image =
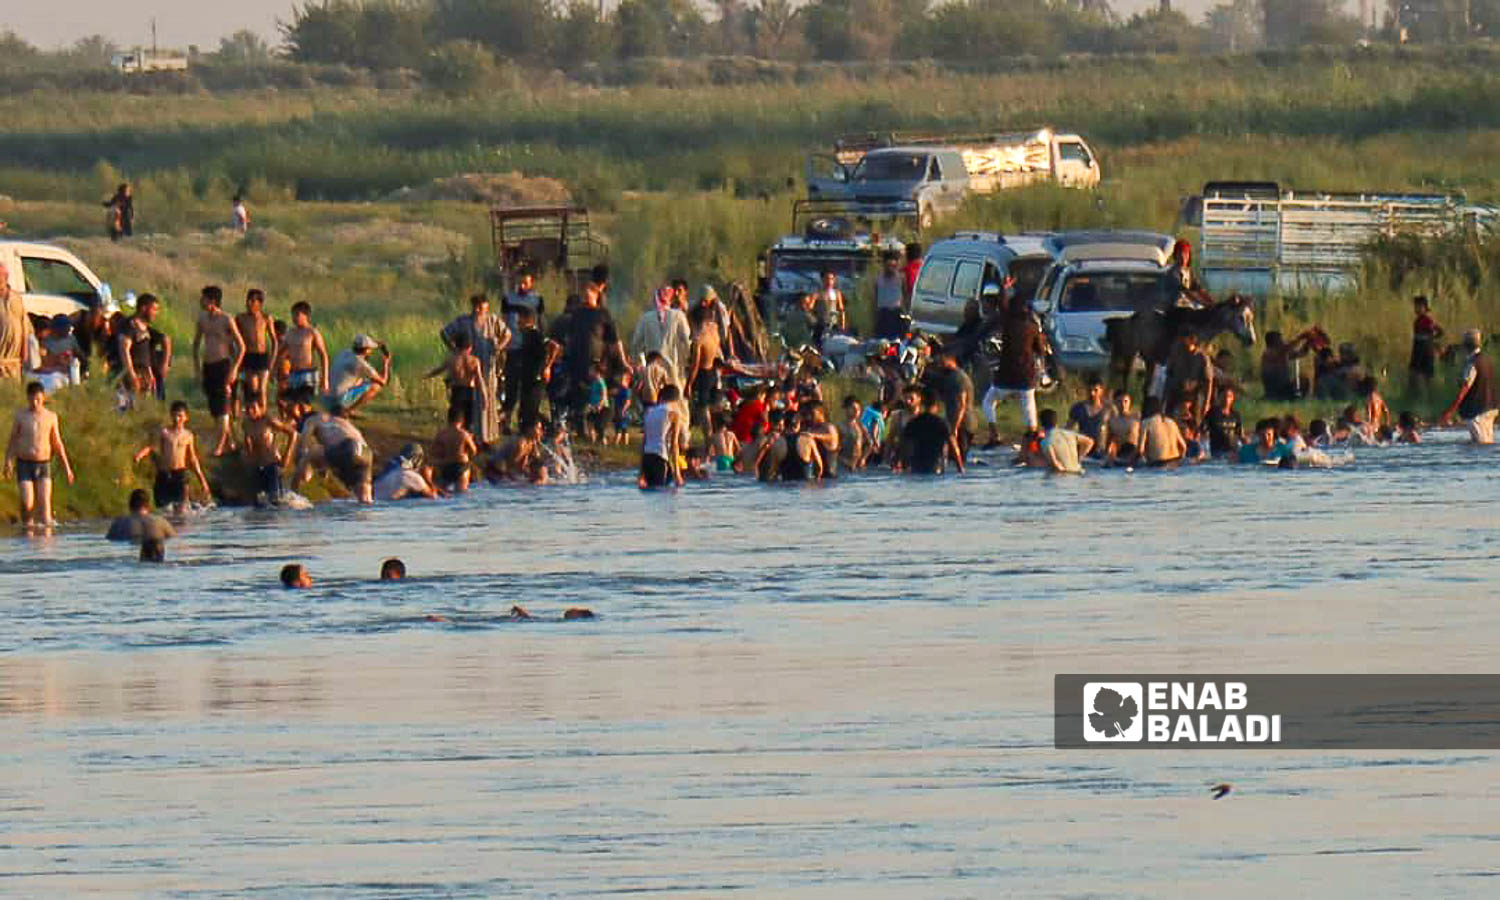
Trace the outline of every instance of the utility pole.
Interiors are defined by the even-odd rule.
[[[153,16],[150,21],[152,40],[152,54],[153,58],[157,58],[159,54],[157,35],[157,20]]]

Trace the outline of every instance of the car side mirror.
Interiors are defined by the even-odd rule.
[[[1040,297],[1032,298],[1031,307],[1034,313],[1038,315],[1046,315],[1050,310],[1050,306],[1046,300]]]

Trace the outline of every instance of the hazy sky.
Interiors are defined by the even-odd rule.
[[[90,34],[100,33],[123,46],[150,45],[150,19],[156,17],[161,46],[183,48],[195,43],[206,49],[216,48],[219,38],[246,27],[272,39],[277,18],[289,18],[294,0],[235,0],[228,2],[197,0],[48,0],[41,2],[10,0],[4,4],[12,8],[0,16],[0,30],[10,29],[34,44],[50,50]]]
[[[272,40],[276,38],[275,20],[289,18],[294,0],[125,0],[48,0],[44,2],[6,0],[7,11],[0,15],[0,30],[12,30],[31,42],[48,49],[67,44],[83,36],[100,33],[124,46],[150,44],[150,18],[156,17],[161,45],[182,48],[193,43],[212,50],[219,38],[241,28],[249,28]],[[1173,0],[1176,7],[1196,19],[1214,0]],[[1156,5],[1157,0],[1114,0],[1114,8],[1124,15]]]

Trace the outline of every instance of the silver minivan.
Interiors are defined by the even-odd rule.
[[[1025,300],[1031,298],[1055,257],[1045,244],[1051,235],[1041,233],[1006,236],[991,232],[960,232],[949,238],[935,243],[926,254],[912,293],[910,314],[917,330],[940,334],[953,333],[963,323],[966,304],[979,301],[982,287],[987,283],[1000,284],[1008,274],[1016,279],[1016,296]]]
[[[1068,371],[1098,372],[1108,368],[1111,356],[1105,342],[1107,320],[1130,316],[1137,308],[1165,308],[1174,304],[1181,286],[1173,271],[1171,251],[1176,239],[1164,234],[1134,231],[1094,231],[1059,234],[1048,239],[1049,249],[1056,258],[1040,285],[1033,306],[1040,317],[1058,362]]]

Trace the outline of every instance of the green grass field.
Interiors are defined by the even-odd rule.
[[[1500,200],[1500,72],[1487,54],[1408,54],[1380,51],[1276,57],[1071,63],[1008,75],[935,74],[881,79],[827,78],[808,84],[679,88],[588,88],[559,82],[469,101],[407,91],[275,91],[155,96],[38,93],[0,98],[0,214],[10,237],[56,241],[73,249],[121,294],[151,292],[163,297],[179,360],[172,392],[199,401],[186,375],[197,292],[205,283],[222,283],[232,312],[251,285],[266,288],[273,315],[307,299],[335,351],[364,330],[391,344],[398,381],[374,407],[415,430],[437,423],[441,386],[420,377],[442,355],[435,333],[485,281],[492,262],[485,206],[453,201],[395,199],[391,192],[462,172],[509,172],[557,178],[599,213],[595,222],[612,244],[615,313],[628,330],[653,285],[678,274],[696,283],[753,280],[756,253],[788,228],[803,154],[843,131],[881,129],[982,129],[1046,123],[1085,134],[1101,156],[1106,182],[1096,193],[1034,188],[978,199],[936,230],[975,226],[1005,231],[1097,226],[1172,229],[1180,199],[1213,178],[1273,179],[1302,188],[1463,191],[1476,202]],[[1409,339],[1409,296],[1427,292],[1451,336],[1466,327],[1500,328],[1500,250],[1493,243],[1423,250],[1431,256],[1401,280],[1391,276],[1396,257],[1372,261],[1355,297],[1272,300],[1260,329],[1321,323],[1337,341],[1354,340],[1397,397],[1433,414],[1431,399],[1402,397],[1397,387]],[[101,201],[123,179],[137,187],[137,237],[117,245],[103,236]],[[247,189],[255,224],[247,240],[227,230],[231,194]],[[92,454],[106,455],[113,440],[101,423]],[[68,400],[67,420],[103,415]],[[554,281],[542,287],[558,305],[564,288]],[[10,507],[14,485],[0,486],[0,507]],[[91,502],[67,507],[76,515],[98,514]]]

